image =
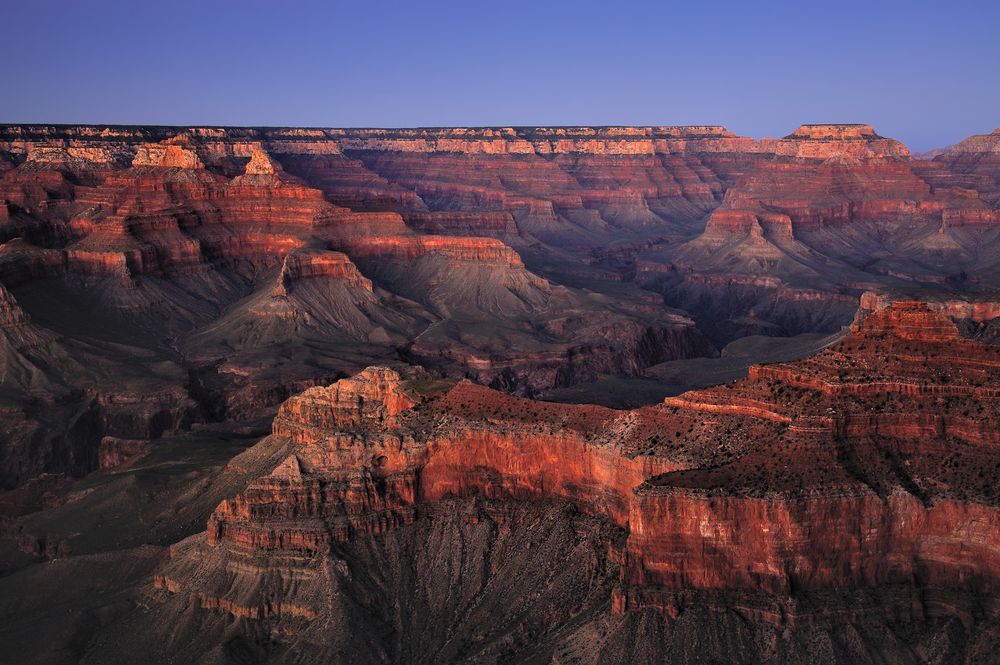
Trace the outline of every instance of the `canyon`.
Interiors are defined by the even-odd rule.
[[[921,158],[867,124],[805,124],[782,138],[747,139],[716,125],[673,127],[520,127],[381,129],[0,125],[0,616],[0,651],[20,662],[510,662],[567,663],[742,662],[993,662],[998,623],[1000,398],[1000,128]]]
[[[143,612],[122,617],[95,645],[84,662],[121,662],[137,656],[155,663],[165,645],[175,657],[196,659],[222,632],[250,659],[320,663],[347,658],[369,662],[531,659],[538,662],[629,662],[685,654],[726,660],[737,643],[746,662],[815,662],[819,660],[974,662],[990,658],[1000,615],[994,599],[1000,574],[1000,509],[994,476],[1000,465],[1000,348],[961,337],[955,321],[921,301],[897,300],[860,312],[848,335],[814,355],[798,361],[752,366],[746,378],[633,410],[534,401],[462,380],[431,378],[425,370],[376,367],[290,398],[279,409],[269,436],[233,459],[229,466],[270,468],[213,508],[205,530],[170,546],[141,595]],[[694,626],[712,626],[712,633],[692,641]]]

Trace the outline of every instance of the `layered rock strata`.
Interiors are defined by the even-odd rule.
[[[833,332],[849,322],[864,291],[912,286],[964,293],[1000,287],[993,243],[997,219],[995,133],[972,137],[929,160],[913,159],[903,146],[867,125],[805,125],[783,138],[755,140],[734,135],[722,127],[515,127],[424,129],[216,128],[10,125],[0,127],[0,279],[29,318],[68,340],[99,340],[97,357],[120,357],[113,344],[129,344],[147,373],[159,362],[176,364],[198,419],[264,419],[290,394],[376,364],[414,363],[525,395],[619,375],[636,376],[653,363],[709,354],[740,336]],[[82,379],[65,375],[61,363],[29,363],[19,376],[41,375],[71,400]],[[141,432],[88,434],[91,461],[102,435],[140,436]],[[23,410],[26,394],[18,393],[11,408]]]
[[[157,586],[242,616],[324,616],[321,591],[270,583],[235,589],[220,572],[220,563],[280,557],[287,562],[267,573],[289,580],[317,560],[337,561],[339,547],[411,524],[438,502],[453,497],[560,499],[625,530],[626,540],[606,554],[621,569],[611,606],[621,614],[653,608],[672,621],[699,606],[721,611],[739,602],[750,622],[777,625],[848,620],[847,616],[944,616],[950,610],[933,599],[942,593],[992,594],[1000,579],[1000,501],[989,469],[1000,468],[997,401],[1000,396],[1000,349],[961,338],[953,322],[918,301],[897,301],[864,317],[847,337],[808,360],[753,367],[745,380],[668,399],[662,405],[631,411],[547,403],[515,398],[474,384],[405,380],[392,370],[375,367],[325,388],[314,388],[286,402],[275,419],[269,445],[287,445],[288,457],[271,472],[217,507],[205,533],[178,546],[173,559],[157,576]],[[851,608],[853,594],[881,600]]]

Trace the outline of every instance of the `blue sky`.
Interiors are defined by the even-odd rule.
[[[398,126],[721,123],[743,136],[781,136],[804,122],[870,122],[884,135],[897,138],[921,151],[1000,127],[1000,2],[720,2],[550,1],[519,2],[261,1],[92,2],[85,0],[0,0],[4,28],[0,122],[353,126]]]

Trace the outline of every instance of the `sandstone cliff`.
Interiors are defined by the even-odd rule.
[[[631,614],[653,608],[671,623],[706,609],[722,612],[737,602],[750,625],[784,627],[786,637],[806,625],[821,631],[844,622],[907,616],[916,624],[952,611],[935,599],[950,594],[990,594],[996,592],[1000,567],[998,497],[988,470],[1000,464],[996,401],[1000,396],[1000,349],[960,338],[953,322],[918,301],[897,301],[864,317],[848,337],[813,357],[790,363],[754,367],[745,380],[668,399],[663,405],[633,411],[533,402],[471,384],[406,379],[380,367],[288,400],[273,423],[271,441],[288,441],[289,457],[241,493],[222,502],[209,520],[207,534],[183,542],[156,579],[158,587],[194,600],[203,607],[259,620],[298,617],[329,622],[323,587],[290,584],[298,576],[315,574],[316,560],[335,563],[350,543],[388,535],[435,512],[435,504],[457,498],[561,500],[624,531],[624,543],[610,539],[604,558],[620,572],[611,596],[613,612]],[[236,580],[221,573],[227,562],[276,558],[286,563],[269,567],[267,583],[246,571]]]

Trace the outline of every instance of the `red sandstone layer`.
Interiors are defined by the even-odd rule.
[[[358,257],[373,258],[413,259],[431,253],[438,253],[460,262],[489,263],[497,263],[523,269],[523,265],[516,252],[498,240],[487,238],[459,238],[439,236],[381,236],[349,241],[351,254]]]
[[[785,597],[801,592],[906,585],[991,592],[1000,582],[1000,496],[982,470],[999,466],[1000,349],[959,339],[954,324],[922,303],[903,301],[871,314],[842,342],[805,361],[755,368],[746,380],[669,399],[662,406],[630,411],[544,403],[512,397],[465,382],[454,385],[403,380],[393,371],[374,368],[325,388],[315,388],[285,403],[274,423],[271,440],[288,442],[290,456],[270,474],[219,506],[209,523],[206,557],[219,548],[252,552],[326,552],[334,543],[413,521],[422,504],[453,496],[559,497],[628,529],[621,585],[613,606],[621,612],[650,605],[670,614],[677,611],[672,594],[687,590],[754,591]],[[200,594],[197,580],[174,579],[168,572],[163,577],[165,587]],[[274,598],[272,603],[295,603],[295,598]]]

